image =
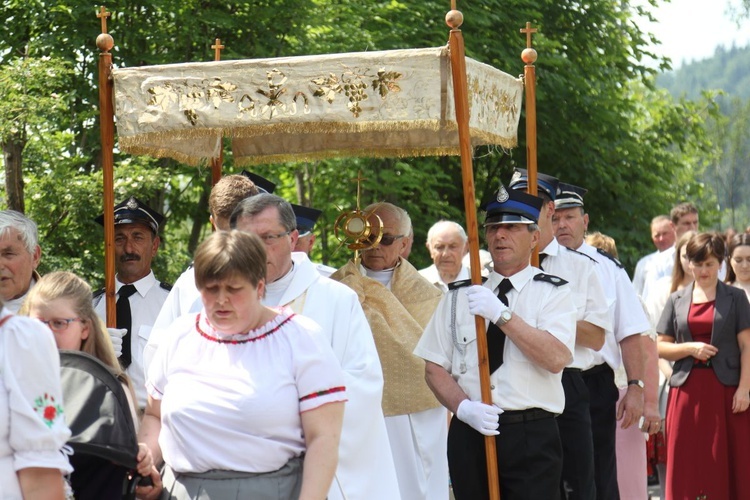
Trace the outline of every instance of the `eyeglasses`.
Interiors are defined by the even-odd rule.
[[[52,331],[62,332],[66,330],[71,322],[78,321],[83,322],[82,318],[72,318],[68,319],[63,319],[39,320],[44,324],[48,326]]]
[[[405,235],[395,235],[383,234],[381,239],[378,245],[386,246],[390,246],[397,240],[401,238],[405,237]],[[374,244],[377,240],[377,234],[371,234],[367,240],[370,244]]]
[[[281,233],[275,234],[257,235],[262,239],[265,244],[269,246],[275,244],[279,240],[284,237],[289,235],[292,231],[287,231]]]

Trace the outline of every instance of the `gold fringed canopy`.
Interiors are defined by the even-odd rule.
[[[120,149],[125,152],[172,158],[184,163],[196,165],[219,155],[222,136],[231,137],[235,162],[247,165],[288,161],[300,161],[347,156],[392,157],[460,154],[448,47],[264,59],[178,64],[113,70],[117,126]],[[522,81],[487,65],[467,58],[471,146],[494,144],[509,148],[516,146],[523,91]]]

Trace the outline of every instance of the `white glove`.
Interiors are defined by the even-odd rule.
[[[463,421],[482,434],[486,436],[498,435],[499,420],[499,416],[504,411],[495,405],[488,405],[478,401],[472,401],[467,399],[462,401],[457,409],[456,415],[459,420]]]
[[[508,309],[490,289],[480,285],[473,285],[465,289],[468,300],[469,310],[471,314],[481,316],[487,319],[493,323],[497,322],[502,312]]]
[[[114,350],[116,357],[118,358],[122,355],[123,336],[127,333],[127,329],[107,328]]]

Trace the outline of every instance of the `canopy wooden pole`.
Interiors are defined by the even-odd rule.
[[[479,243],[472,158],[473,154],[469,126],[469,112],[464,43],[460,27],[463,22],[463,14],[456,9],[455,0],[451,0],[452,10],[446,14],[446,23],[451,28],[449,40],[451,67],[461,160],[463,188],[470,258],[471,278],[473,284],[481,284],[481,266],[479,258]],[[489,405],[493,404],[491,391],[485,320],[479,316],[475,316],[481,395],[482,401]],[[485,436],[485,444],[490,500],[500,500],[500,495],[495,436]]]
[[[212,178],[212,187],[220,180],[222,176],[223,158],[223,144],[220,149],[218,158],[213,158],[211,162]],[[218,38],[215,39],[215,44],[210,47],[215,50],[215,61],[221,61],[221,50],[226,47],[221,44],[221,40]]]
[[[101,167],[103,174],[103,195],[105,278],[106,322],[108,327],[116,327],[115,290],[114,220],[114,206],[113,159],[114,135],[113,85],[111,75],[112,57],[109,51],[114,47],[114,40],[107,32],[107,19],[110,15],[102,5],[96,16],[101,19],[101,33],[96,40],[97,46],[100,50],[98,68],[101,150]]]
[[[536,114],[536,93],[535,70],[534,62],[537,60],[537,53],[531,46],[531,38],[532,34],[537,32],[537,29],[531,28],[531,23],[527,22],[526,27],[519,31],[527,36],[527,48],[523,50],[521,57],[525,64],[524,73],[526,120],[526,136],[527,158],[528,185],[527,189],[528,193],[536,196],[538,192],[537,177],[537,137]],[[532,255],[531,262],[533,266],[538,267],[539,263],[539,250],[538,245],[534,250]]]

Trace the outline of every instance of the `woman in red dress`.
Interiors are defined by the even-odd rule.
[[[725,243],[720,235],[702,232],[691,239],[685,248],[695,280],[693,284],[670,295],[657,327],[659,356],[674,362],[666,421],[667,455],[666,499],[714,500],[723,499],[750,499],[750,487],[742,484],[750,470],[750,414],[747,410],[750,403],[750,305],[744,291],[718,281],[718,273],[725,254]]]

